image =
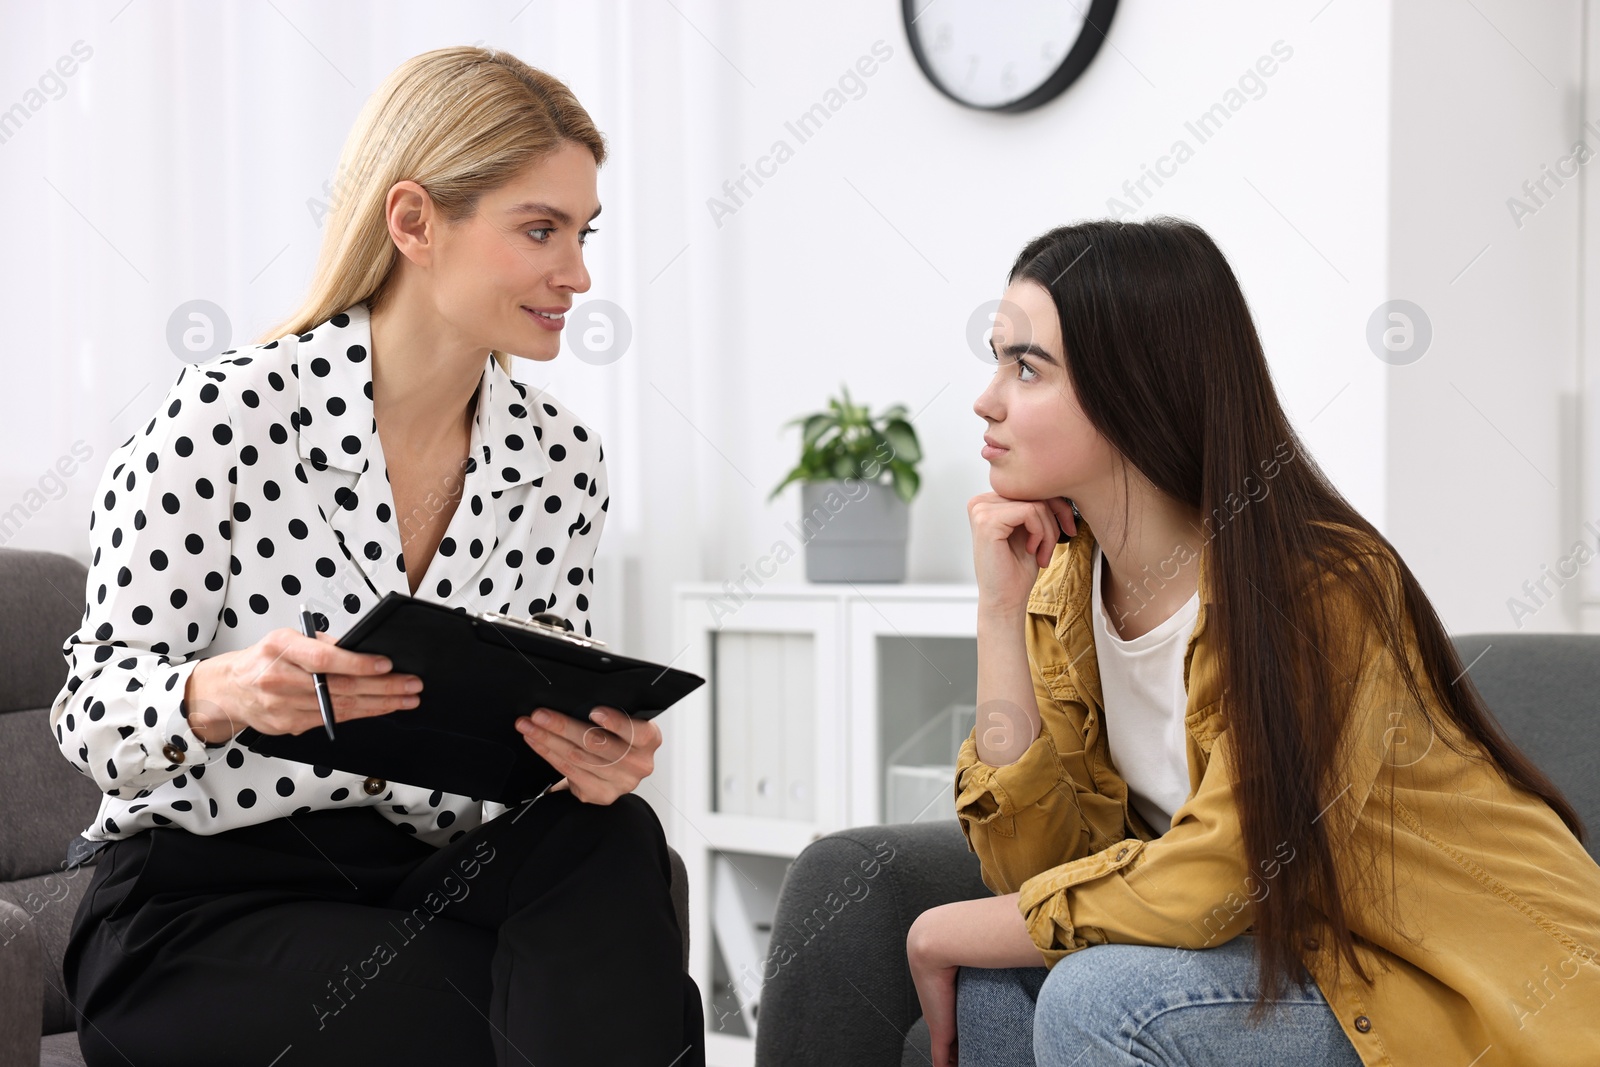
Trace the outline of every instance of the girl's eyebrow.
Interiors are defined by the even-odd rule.
[[[1058,362],[1052,355],[1036,344],[1030,342],[1005,345],[1002,353],[1008,358],[1013,360],[1025,356],[1031,356],[1053,366],[1059,366]],[[991,339],[990,346],[992,351],[995,350]]]
[[[570,226],[574,220],[568,212],[548,204],[537,202],[525,202],[514,205],[507,209],[507,214],[512,216],[537,215],[548,218],[562,226]],[[592,222],[601,212],[603,207],[597,206],[588,218]]]

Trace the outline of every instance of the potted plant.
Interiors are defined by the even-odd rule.
[[[920,446],[904,405],[895,405],[872,417],[867,407],[854,404],[843,384],[839,398],[828,399],[828,410],[792,419],[784,426],[802,426],[802,450],[799,462],[769,495],[769,501],[794,480],[802,483],[800,538],[806,547],[806,578],[811,581],[899,582],[905,578],[910,503],[921,485],[915,466],[921,459]]]

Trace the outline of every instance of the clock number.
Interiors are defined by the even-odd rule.
[[[980,56],[976,54],[969,54],[970,65],[966,75],[963,81],[963,87],[970,86],[981,62]]]

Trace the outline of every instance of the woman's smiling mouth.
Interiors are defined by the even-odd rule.
[[[522,306],[522,310],[536,323],[542,328],[553,331],[560,331],[563,327],[566,307],[559,307],[538,309]]]

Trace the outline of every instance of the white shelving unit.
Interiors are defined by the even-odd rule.
[[[887,822],[951,818],[954,746],[970,732],[976,691],[975,586],[950,584],[766,584],[747,596],[707,582],[674,586],[679,667],[704,676],[708,683],[673,708],[671,841],[688,866],[691,888],[691,971],[706,1003],[708,1067],[751,1067],[761,980],[779,886],[790,862],[809,843],[836,829]],[[885,762],[895,754],[912,762],[891,772]]]

